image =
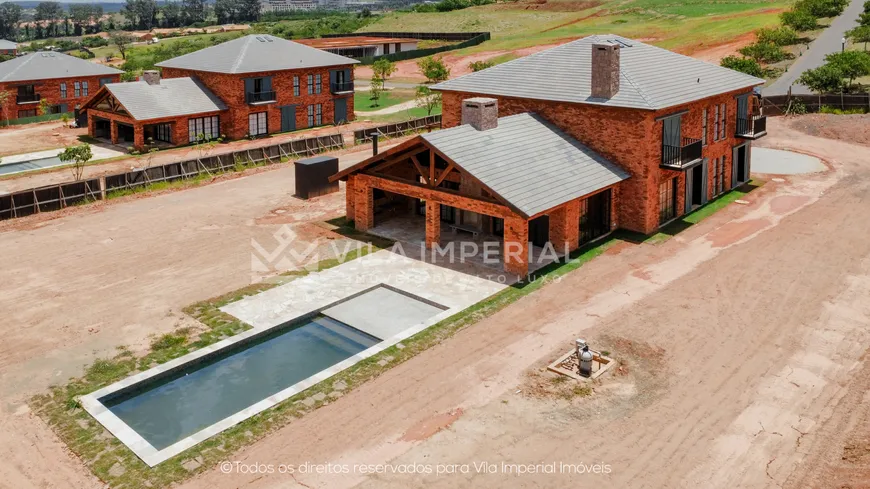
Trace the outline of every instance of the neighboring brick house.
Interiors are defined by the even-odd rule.
[[[371,229],[383,205],[415,208],[426,215],[426,245],[438,245],[442,220],[454,229],[504,235],[504,270],[524,276],[529,270],[527,243],[571,250],[618,227],[646,234],[749,179],[751,140],[765,135],[766,119],[750,114],[750,96],[763,80],[614,35],[592,36],[433,86],[443,93],[442,131],[418,137],[340,172],[332,178],[348,180],[347,210],[358,229]],[[508,247],[522,249],[520,256],[509,255]]]
[[[9,56],[17,56],[18,52],[18,45],[14,42],[6,40],[0,40],[0,55]]]
[[[217,138],[227,117],[227,106],[197,79],[187,77],[162,80],[158,71],[146,71],[139,82],[106,84],[86,104],[88,119],[88,133],[93,137],[107,139],[114,144],[125,144],[141,150],[147,145],[182,145],[192,141]]]
[[[78,108],[105,83],[119,82],[122,71],[61,53],[51,52],[37,52],[0,63],[0,91],[11,92],[3,108],[3,118],[15,119],[40,115],[39,107],[42,100],[48,100],[48,113],[57,113],[70,112]]]
[[[222,121],[222,133],[233,139],[284,132],[354,120],[353,95],[353,65],[358,61],[269,35],[250,35],[156,64],[162,69],[163,78],[196,77],[228,106],[227,122]]]

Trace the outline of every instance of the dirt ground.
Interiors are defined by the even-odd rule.
[[[9,155],[32,152],[63,147],[78,143],[78,137],[87,134],[87,128],[65,128],[62,122],[47,122],[20,126],[12,126],[0,129],[0,157]]]
[[[790,127],[804,133],[828,139],[851,142],[863,145],[870,145],[870,115],[862,114],[835,116],[824,114],[810,114],[805,116],[788,118],[787,120]]]
[[[797,132],[795,120],[773,119],[761,146],[794,149],[824,157],[834,168],[828,173],[770,181],[746,196],[747,205],[734,204],[659,245],[621,243],[574,272],[232,456],[243,464],[386,464],[407,468],[409,464],[453,473],[356,475],[223,473],[215,467],[180,486],[185,488],[362,487],[561,487],[585,483],[602,487],[866,487],[870,476],[870,367],[866,367],[870,284],[869,155],[865,147]],[[150,337],[191,321],[178,311],[185,305],[241,287],[250,281],[250,240],[269,240],[280,209],[306,214],[313,222],[340,214],[344,195],[334,193],[313,206],[291,198],[292,168],[281,168],[190,190],[76,210],[57,219],[0,228],[0,253],[17,258],[0,269],[0,307],[8,325],[0,349],[0,459],[0,488],[101,487],[23,402],[27,397],[80,372],[81,366],[123,344],[145,345]],[[619,361],[621,367],[588,390],[557,386],[543,367],[569,348],[575,337],[584,337]],[[562,473],[506,474],[507,464],[556,464]],[[473,463],[492,462],[481,472]]]

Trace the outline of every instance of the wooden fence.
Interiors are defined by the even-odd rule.
[[[382,137],[398,137],[410,133],[419,131],[428,128],[436,127],[440,128],[441,124],[441,115],[434,115],[397,123],[383,125],[371,128],[354,131],[354,138],[355,144],[359,144],[371,141],[373,132],[377,131]]]
[[[263,163],[269,164],[288,159],[311,155],[323,151],[342,148],[344,144],[342,134],[334,134],[325,136],[302,139],[258,148],[209,155],[194,159],[132,170],[127,172],[107,175],[103,177],[24,190],[0,196],[0,220],[22,217],[38,213],[58,210],[70,206],[105,199],[107,192],[141,187],[157,183],[188,179],[204,173],[210,174],[233,170],[239,165]]]
[[[818,112],[822,106],[845,110],[863,110],[870,111],[870,94],[864,93],[862,94],[824,94],[820,95],[798,94],[771,96],[762,97],[762,106],[764,115],[773,116],[786,114],[793,110],[796,104],[805,106],[806,112]]]

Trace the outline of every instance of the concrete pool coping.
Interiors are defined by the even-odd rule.
[[[342,294],[326,304],[319,300],[308,301],[306,306],[294,307],[292,316],[266,326],[261,322],[264,318],[255,313],[261,308],[273,305],[276,297],[292,296],[312,285],[324,285],[337,278],[336,269],[346,267],[339,275],[359,277],[361,273],[386,259],[401,268],[417,267],[437,269],[425,271],[432,273],[439,272],[447,277],[464,274],[400,256],[383,250],[318,273],[314,273],[256,295],[245,298],[220,308],[251,325],[251,329],[129,377],[81,397],[81,405],[87,412],[148,465],[152,467],[245,420],[273,406],[410,337],[503,289],[505,285],[473,277],[479,293],[471,294],[464,292],[452,296],[442,296],[421,282],[411,287],[401,287],[387,282],[367,283],[363,280],[355,281],[364,286],[355,289],[339,288]],[[302,320],[322,310],[348,301],[379,287],[385,287],[407,296],[447,309],[388,338],[381,338],[381,342],[346,359],[193,434],[159,451],[99,401],[107,396],[175,369],[179,369],[198,359],[259,335],[264,335],[293,321]],[[259,327],[249,322],[252,318],[259,321]],[[425,291],[426,295],[417,295],[415,289]],[[253,304],[261,307],[238,307],[246,304]],[[235,315],[226,310],[237,310]],[[467,277],[453,277],[468,280]],[[273,294],[280,289],[281,294]],[[272,292],[270,297],[263,297]]]

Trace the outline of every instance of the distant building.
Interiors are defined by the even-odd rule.
[[[68,112],[80,106],[104,84],[118,82],[123,71],[57,52],[37,52],[15,58],[0,64],[0,91],[8,91],[13,94],[3,108],[10,119],[39,116],[38,106],[43,99],[49,102],[49,113],[59,113]]]
[[[418,45],[418,39],[352,36],[347,37],[334,37],[311,39],[301,39],[297,42],[333,53],[357,59],[401,52],[416,50]]]
[[[358,61],[269,35],[250,35],[159,63],[163,77],[156,71],[146,72],[140,82],[107,85],[87,105],[89,134],[94,137],[110,138],[113,143],[126,142],[141,150],[148,139],[173,145],[190,144],[203,137],[241,139],[354,120],[352,66]]]
[[[18,54],[18,45],[14,42],[6,40],[0,40],[0,55],[14,56]]]

